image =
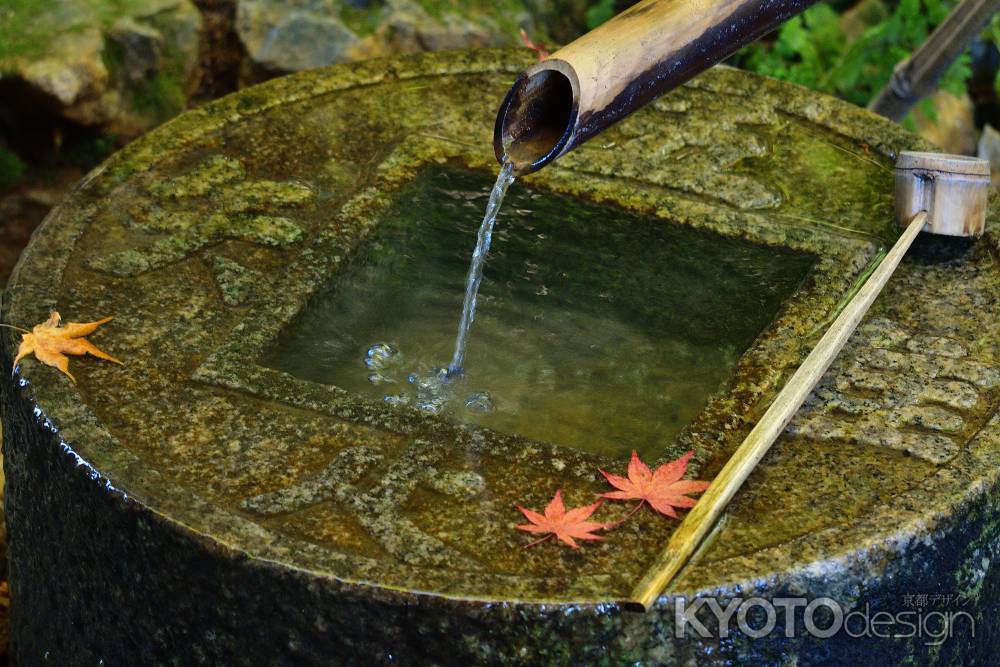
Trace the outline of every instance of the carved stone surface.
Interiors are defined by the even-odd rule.
[[[987,612],[1000,587],[989,567],[998,547],[996,471],[1000,462],[999,275],[992,232],[980,244],[922,239],[834,367],[733,503],[719,529],[654,611],[640,615],[620,605],[677,524],[643,512],[607,540],[576,551],[545,546],[525,551],[514,502],[539,507],[559,487],[573,505],[604,489],[596,468],[621,470],[623,462],[356,398],[335,387],[307,382],[260,364],[261,353],[318,289],[344,267],[401,188],[429,164],[495,171],[490,138],[496,101],[527,61],[521,53],[486,51],[337,67],[276,80],[185,115],[114,156],[50,217],[22,259],[5,300],[7,322],[34,324],[56,308],[69,320],[116,316],[93,340],[127,365],[73,361],[79,386],[30,359],[3,386],[15,653],[21,662],[136,664],[259,664],[263,655],[278,663],[660,662],[715,654],[739,661],[769,654],[802,664],[876,656],[925,659],[930,651],[922,642],[734,636],[725,642],[674,637],[673,603],[678,595],[830,595],[846,606],[898,609],[905,593],[962,593],[978,622],[976,641],[948,643],[935,654],[943,662],[997,645],[995,617]],[[927,148],[903,130],[846,104],[756,76],[717,67],[515,187],[527,186],[604,201],[666,221],[817,255],[808,279],[740,360],[728,385],[662,454],[663,460],[694,448],[693,472],[710,480],[892,237],[892,157],[898,150]],[[17,340],[4,333],[7,363]]]

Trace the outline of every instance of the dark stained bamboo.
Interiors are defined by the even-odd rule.
[[[924,97],[933,92],[941,78],[955,60],[965,51],[993,14],[1000,10],[1000,0],[965,0],[955,6],[945,19],[912,55],[897,65],[889,82],[868,106],[869,110],[897,122],[901,121],[912,107]]]
[[[500,108],[495,129],[494,146],[498,161],[507,153],[519,174],[534,172],[660,95],[676,87],[765,34],[814,3],[816,0],[644,0],[525,71],[515,82]]]

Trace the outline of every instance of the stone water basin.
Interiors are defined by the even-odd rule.
[[[78,385],[29,359],[3,388],[14,652],[22,662],[133,664],[279,664],[658,663],[688,660],[815,664],[876,656],[942,663],[969,659],[996,648],[996,471],[1000,454],[997,241],[922,240],[827,376],[733,503],[721,525],[653,611],[641,614],[624,603],[677,524],[645,510],[600,541],[574,551],[549,542],[526,551],[514,502],[539,509],[559,487],[573,506],[608,488],[596,469],[622,470],[632,448],[659,462],[693,449],[692,476],[710,480],[892,239],[892,162],[896,151],[928,149],[916,136],[849,105],[746,73],[717,67],[512,188],[487,273],[462,391],[489,390],[495,409],[485,414],[458,408],[436,414],[382,400],[393,391],[369,381],[362,355],[371,342],[393,342],[412,365],[447,362],[459,310],[462,275],[495,166],[490,139],[495,105],[529,59],[517,52],[484,51],[365,63],[285,77],[190,112],[128,147],[90,176],[35,236],[9,286],[5,321],[30,326],[56,308],[70,321],[116,316],[91,339],[127,365],[73,359]],[[770,636],[675,637],[674,602],[696,596],[830,596],[848,608],[900,609],[914,594],[948,595],[976,620],[976,632],[930,648],[921,641]],[[631,508],[608,504],[599,518],[613,521]]]

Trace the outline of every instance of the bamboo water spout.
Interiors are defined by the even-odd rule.
[[[664,93],[676,87],[750,43],[813,4],[817,0],[644,0],[520,74],[502,104],[495,125],[494,146],[498,161],[508,154],[518,174],[534,172]]]

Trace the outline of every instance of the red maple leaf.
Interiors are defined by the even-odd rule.
[[[600,470],[607,480],[619,490],[600,494],[602,497],[618,500],[640,500],[640,503],[624,518],[628,518],[646,502],[656,511],[674,518],[679,518],[673,508],[688,508],[696,506],[697,500],[685,495],[703,491],[709,487],[709,482],[682,479],[689,461],[694,452],[690,451],[677,459],[663,464],[654,473],[639,458],[634,450],[629,464],[627,478],[616,475]]]
[[[561,490],[557,490],[554,497],[544,510],[544,515],[517,505],[516,506],[531,523],[516,525],[517,529],[535,533],[548,533],[546,536],[525,546],[529,547],[547,540],[554,535],[560,540],[573,548],[579,548],[573,538],[584,540],[599,540],[603,538],[592,534],[592,530],[607,529],[608,524],[590,521],[586,521],[603,502],[599,501],[593,504],[568,510],[565,509],[561,494]]]
[[[527,48],[536,52],[538,56],[538,61],[540,62],[546,59],[550,55],[544,43],[540,42],[534,43],[522,27],[520,30],[520,38]]]

